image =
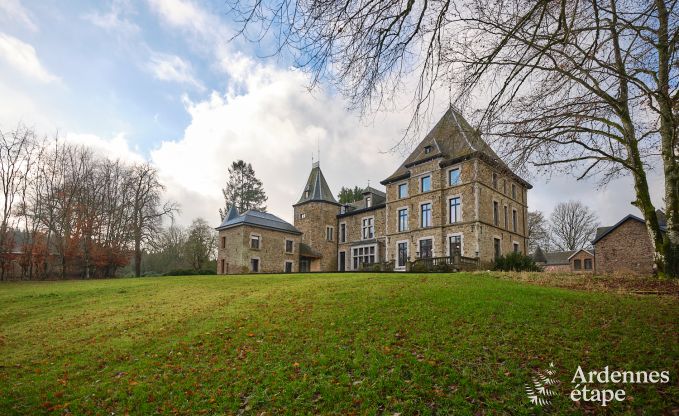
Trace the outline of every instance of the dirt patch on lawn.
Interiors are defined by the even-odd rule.
[[[488,272],[492,276],[505,280],[510,280],[539,285],[588,291],[609,292],[643,295],[666,295],[679,297],[679,279],[661,279],[653,277],[619,276],[610,276],[568,273],[524,272]]]

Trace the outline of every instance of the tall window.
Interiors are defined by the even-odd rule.
[[[340,224],[340,234],[339,236],[341,244],[346,242],[346,224],[342,223],[344,224]]]
[[[254,272],[259,272],[259,259],[254,258],[252,259],[251,260],[251,271]]]
[[[460,181],[460,168],[456,168],[449,171],[449,185],[455,185],[459,183]]]
[[[519,244],[517,243],[513,243],[513,252],[515,253],[519,253]]]
[[[462,254],[461,249],[461,237],[460,235],[456,235],[454,236],[450,236],[449,239],[449,256],[451,257]]]
[[[406,198],[408,195],[408,185],[407,183],[403,183],[403,184],[398,185],[398,198],[401,199]]]
[[[407,247],[408,243],[406,242],[401,242],[399,243],[398,244],[398,267],[405,267],[408,258],[408,254]]]
[[[430,227],[432,224],[432,205],[431,203],[421,204],[421,227]]]
[[[367,264],[371,264],[375,263],[375,246],[358,247],[353,249],[353,269],[358,270],[362,265]]]
[[[460,197],[454,197],[449,200],[449,207],[450,215],[449,222],[452,224],[461,221],[461,208]]]
[[[494,258],[497,259],[502,256],[501,251],[501,243],[500,239],[496,238],[494,238]]]
[[[420,254],[420,258],[430,258],[432,257],[433,247],[433,243],[432,239],[424,239],[419,242],[420,248],[419,252]]]
[[[512,198],[515,199],[516,199],[516,188],[515,184],[512,184],[511,187]]]
[[[504,209],[504,228],[506,229],[510,228],[508,226],[508,208],[505,204]]]
[[[581,260],[579,259],[575,259],[574,262],[574,270],[581,270]]]
[[[403,208],[398,210],[398,231],[401,232],[408,230],[408,212],[407,208]]]
[[[292,273],[293,266],[293,262],[289,261],[286,261],[285,264],[285,273]]]
[[[226,248],[226,237],[222,237],[221,240],[221,246],[222,248]]]
[[[427,192],[431,190],[431,176],[425,176],[420,179],[421,188],[421,192]]]
[[[492,173],[492,184],[494,189],[497,189],[498,185],[498,178],[497,173]]]
[[[370,218],[364,218],[362,221],[362,235],[363,239],[372,239],[374,236],[374,220],[371,216]]]
[[[517,212],[514,208],[514,210],[512,210],[512,223],[513,231],[516,232],[517,232],[517,226],[518,222],[517,217]]]
[[[250,247],[253,249],[259,249],[260,247],[261,237],[257,235],[252,235],[251,238],[250,243]]]
[[[503,194],[507,195],[506,179],[503,179]]]
[[[495,226],[498,226],[499,224],[499,206],[498,202],[494,201],[493,204],[493,222]]]
[[[326,240],[329,241],[333,241],[334,236],[333,235],[334,228],[330,226],[327,226],[326,229]]]
[[[294,246],[292,240],[286,240],[285,245],[285,249],[286,253],[293,253]]]

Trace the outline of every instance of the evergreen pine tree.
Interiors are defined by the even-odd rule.
[[[231,206],[235,206],[240,214],[248,210],[266,211],[265,204],[268,198],[264,192],[262,182],[255,176],[255,172],[250,163],[247,163],[242,160],[234,161],[228,170],[229,178],[226,188],[222,190],[225,201],[225,207],[219,210],[220,217],[223,219]]]

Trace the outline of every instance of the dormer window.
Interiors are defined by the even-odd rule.
[[[369,196],[367,196],[366,199],[366,207],[368,208],[372,206],[372,198]]]
[[[427,154],[431,153],[432,149],[432,146],[428,145],[424,147],[424,151],[426,155]]]
[[[305,198],[309,198],[310,192],[311,191],[307,188],[305,191]]]

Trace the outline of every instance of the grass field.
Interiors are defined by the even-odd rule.
[[[593,410],[599,412],[661,414],[679,408],[679,297],[639,296],[587,292],[535,286],[479,275],[459,274],[447,275],[291,275],[226,277],[211,276],[0,284],[0,414],[155,414],[396,414],[569,414]],[[568,399],[573,373],[579,364],[585,369],[671,370],[670,384],[624,386],[628,399],[603,409],[593,405],[576,405]],[[524,389],[535,369],[544,367],[553,361],[562,384],[556,387],[561,393],[546,410],[530,406]]]

